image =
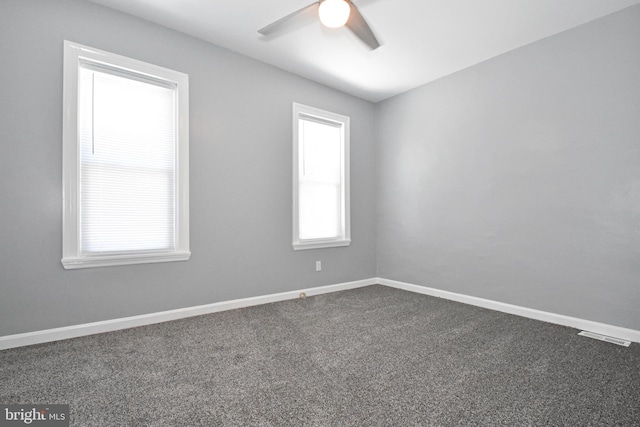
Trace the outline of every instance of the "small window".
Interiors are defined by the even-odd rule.
[[[65,42],[64,85],[63,176],[64,185],[63,264],[66,269],[115,265],[185,260],[189,259],[188,187],[188,75],[70,42]]]
[[[293,248],[297,250],[341,246],[348,246],[350,241],[349,186],[349,117],[294,103],[293,108],[293,237]]]

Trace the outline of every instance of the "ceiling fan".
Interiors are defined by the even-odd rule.
[[[349,29],[372,50],[378,48],[380,44],[367,23],[360,13],[358,9],[351,0],[319,0],[280,19],[257,31],[261,34],[267,36],[286,27],[294,18],[298,18],[307,15],[314,15],[319,16],[321,23],[330,28],[336,28],[345,26]]]

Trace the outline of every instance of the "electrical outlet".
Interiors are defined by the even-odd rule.
[[[321,261],[316,261],[316,272],[318,272],[322,270],[322,268]]]

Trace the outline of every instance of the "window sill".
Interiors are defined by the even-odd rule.
[[[349,246],[351,242],[350,238],[345,240],[323,240],[300,242],[293,242],[293,249],[296,250],[317,249],[321,248],[340,247]]]
[[[174,253],[158,254],[119,255],[111,256],[81,257],[73,258],[62,258],[62,264],[66,270],[75,269],[125,265],[153,263],[180,261],[185,261],[189,259],[191,254],[190,252],[172,252]]]

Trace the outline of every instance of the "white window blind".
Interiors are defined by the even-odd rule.
[[[340,125],[332,123],[325,123],[308,118],[299,118],[300,143],[299,168],[299,236],[301,240],[312,239],[326,239],[337,238],[342,232],[342,191],[341,186],[342,176],[341,142],[342,134]]]
[[[80,240],[81,252],[88,254],[95,253],[156,250],[161,251],[173,250],[175,238],[175,145],[176,131],[175,88],[142,79],[128,78],[117,72],[90,66],[80,66],[80,129],[81,161]]]

